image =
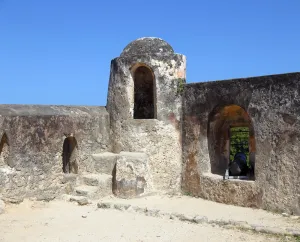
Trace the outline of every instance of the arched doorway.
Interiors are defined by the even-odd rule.
[[[2,136],[0,143],[0,165],[9,165],[9,145],[8,138],[5,132]]]
[[[226,169],[229,169],[230,175],[247,177],[247,179],[254,179],[255,157],[255,142],[254,129],[250,118],[247,112],[241,107],[237,105],[227,105],[229,106],[217,107],[210,113],[208,123],[208,145],[211,164],[211,172],[223,176],[225,173]]]
[[[134,119],[154,119],[156,115],[155,112],[155,86],[154,75],[151,69],[145,66],[138,66],[134,72],[134,116],[133,114]]]
[[[71,136],[67,137],[66,137],[63,144],[63,155],[62,153],[63,161],[63,172],[66,173],[72,173],[77,174],[78,172],[78,161],[77,163],[78,155],[78,146],[75,137]]]

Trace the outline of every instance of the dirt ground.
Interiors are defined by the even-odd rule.
[[[153,217],[148,217],[144,215],[112,210],[108,210],[98,209],[95,203],[85,206],[78,206],[77,204],[63,201],[42,202],[30,201],[25,201],[18,205],[11,205],[7,206],[5,214],[0,215],[0,241],[11,242],[20,241],[29,242],[58,241],[62,242],[93,241],[185,241],[245,241],[249,242],[282,241],[296,241],[296,238],[269,235],[232,229],[227,229],[207,224],[192,224],[179,221]]]

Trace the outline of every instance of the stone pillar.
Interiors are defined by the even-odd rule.
[[[180,190],[181,173],[181,110],[181,95],[184,87],[186,75],[186,59],[184,55],[174,53],[173,49],[169,44],[162,40],[157,38],[141,38],[130,43],[123,51],[119,57],[112,60],[109,86],[107,107],[111,120],[113,151],[117,153],[122,151],[137,152],[142,152],[147,154],[149,158],[149,167],[151,175],[153,178],[153,185],[156,190],[169,191],[176,191]],[[154,104],[155,114],[153,119],[134,119],[135,103],[135,84],[135,76],[136,72],[139,67],[147,68],[152,74],[154,85]]]

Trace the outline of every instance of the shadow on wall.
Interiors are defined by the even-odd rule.
[[[10,166],[9,161],[9,145],[8,138],[5,132],[2,136],[0,143],[0,166]]]
[[[65,138],[63,145],[63,151],[62,155],[63,163],[63,172],[66,173],[71,173],[78,174],[78,161],[77,163],[78,155],[78,148],[77,141],[74,136],[69,136]]]
[[[116,165],[115,163],[112,173],[112,193],[115,195],[117,195],[117,189],[116,174]]]
[[[237,105],[230,105],[226,106],[217,106],[209,115],[207,132],[208,146],[212,173],[223,176],[228,166],[232,164],[234,158],[243,152],[247,161],[247,172],[250,179],[254,179],[255,155],[255,142],[254,129],[250,118],[248,114],[244,109]],[[248,132],[248,135],[245,133]]]

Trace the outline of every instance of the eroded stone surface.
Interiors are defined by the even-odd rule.
[[[122,58],[124,56],[129,56],[140,55],[144,56],[148,54],[149,55],[153,56],[154,55],[166,55],[174,53],[174,51],[172,47],[165,41],[159,38],[151,37],[145,37],[133,41],[126,46],[121,54]]]
[[[152,180],[150,175],[151,173],[149,167],[148,161],[148,157],[145,153],[129,152],[121,152],[118,157],[116,167],[116,179],[115,177],[116,187],[115,194],[120,197],[125,197],[125,198],[138,196],[144,193],[149,193],[152,189]]]
[[[300,214],[300,193],[299,164],[300,150],[299,142],[300,138],[299,133],[300,124],[299,117],[300,97],[299,93],[300,73],[287,74],[214,82],[186,84],[183,99],[183,141],[184,153],[183,191],[219,202],[228,203],[244,206],[255,206],[274,211],[279,211]],[[249,114],[254,130],[255,144],[255,182],[251,185],[242,181],[229,182],[222,181],[222,175],[217,179],[205,175],[212,172],[211,165],[212,159],[208,144],[208,125],[210,113],[217,107],[222,107],[233,104],[240,106]]]
[[[93,159],[92,163],[94,163],[94,170],[98,173],[110,174],[111,175],[116,164],[116,162],[118,154],[116,154],[109,152],[102,152],[104,153],[94,154],[92,155],[92,159]]]
[[[78,153],[76,158],[79,174],[91,169],[91,154],[103,152],[110,149],[109,124],[109,117],[105,107],[86,107],[80,106],[76,107],[58,106],[24,105],[0,105],[0,121],[1,133],[6,133],[8,140],[9,155],[10,165],[0,167],[0,192],[4,198],[17,199],[21,199],[27,197],[36,197],[47,200],[55,198],[68,190],[69,184],[74,182],[63,175],[63,146],[64,140],[67,136],[72,135],[76,138],[78,146]]]
[[[70,196],[69,200],[70,202],[74,202],[74,201],[78,203],[78,205],[82,206],[85,205],[89,204],[89,202],[87,198],[83,196]]]
[[[122,151],[139,152],[143,152],[147,154],[149,158],[150,171],[153,178],[153,185],[156,190],[172,192],[178,192],[180,189],[181,173],[181,133],[180,128],[181,116],[181,97],[186,75],[186,60],[185,56],[179,54],[175,54],[171,48],[162,49],[162,54],[152,54],[160,51],[160,45],[168,46],[165,42],[161,42],[161,40],[151,39],[138,40],[126,47],[121,56],[112,60],[108,96],[107,108],[111,118],[113,150],[116,154]],[[135,71],[141,66],[149,68],[153,74],[155,85],[155,119],[134,119],[134,81]],[[151,43],[144,47],[148,50],[137,52],[135,47],[144,41]],[[159,49],[150,50],[149,45]]]

